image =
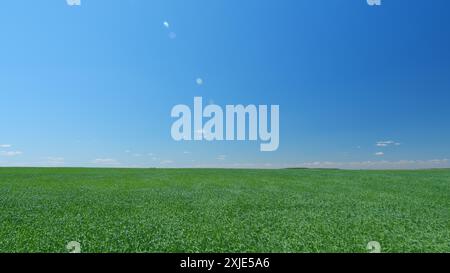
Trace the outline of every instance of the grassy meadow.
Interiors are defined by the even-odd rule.
[[[67,252],[66,246],[69,241],[79,241],[83,252],[276,252],[368,252],[366,246],[369,241],[379,241],[383,252],[450,252],[450,170],[382,171],[315,170],[299,169],[271,170],[179,169],[94,169],[72,168],[0,168],[0,252]]]

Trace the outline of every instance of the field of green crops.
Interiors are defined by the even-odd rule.
[[[369,241],[379,241],[383,252],[450,252],[450,170],[390,171],[298,170],[154,169],[0,168],[0,252],[67,252],[66,246],[69,241],[79,241],[83,252],[328,252],[367,252],[366,246]]]

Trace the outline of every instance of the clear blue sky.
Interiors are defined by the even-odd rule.
[[[9,0],[0,2],[0,166],[36,166],[237,167],[334,166],[346,168],[384,168],[449,167],[450,152],[450,0],[383,0],[381,7],[369,7],[364,0],[215,0],[151,0],[83,0],[80,7],[69,7],[64,0],[43,1]],[[277,152],[261,153],[257,142],[174,142],[170,135],[171,119],[170,110],[176,104],[192,104],[195,95],[220,105],[233,104],[280,104],[280,147]],[[198,77],[204,80],[203,86],[195,84]]]

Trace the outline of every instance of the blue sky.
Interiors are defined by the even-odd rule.
[[[368,6],[365,0],[285,0],[281,1],[141,0],[83,0],[80,7],[69,7],[64,0],[43,1],[10,0],[0,3],[0,166],[173,167],[260,167],[264,168],[293,166],[359,168],[404,168],[449,167],[450,149],[450,32],[449,1],[384,0],[379,8]],[[276,152],[264,153],[259,151],[259,142],[175,142],[169,134],[173,120],[169,114],[175,104],[192,104],[195,95],[222,106],[229,104],[280,104],[280,147]],[[203,85],[196,84],[197,78],[203,78]]]

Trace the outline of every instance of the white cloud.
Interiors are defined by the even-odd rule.
[[[108,158],[97,158],[99,159],[95,159],[91,162],[94,164],[105,165],[120,165],[120,164],[116,159]]]
[[[378,152],[374,154],[377,156],[384,156],[384,152]]]
[[[376,146],[379,147],[387,147],[393,145],[397,146],[401,145],[401,143],[390,140],[386,141],[380,141],[376,142]]]
[[[7,144],[0,144],[0,148],[11,148],[12,146],[13,145]]]
[[[416,169],[439,168],[450,168],[450,161],[447,159],[433,159],[431,160],[410,160],[388,161],[384,160],[380,161],[372,161],[350,162],[313,162],[301,163],[293,167],[308,168],[328,168],[351,169]]]
[[[67,5],[72,6],[80,6],[81,4],[81,0],[66,0]]]
[[[197,78],[196,81],[197,85],[203,85],[204,82],[202,78]]]
[[[217,158],[217,160],[222,160],[220,161],[226,160],[227,156],[225,155],[219,155]]]
[[[164,160],[160,162],[161,165],[172,164],[175,162],[171,160]]]
[[[381,147],[386,147],[389,145],[385,143],[377,143],[376,146]]]
[[[164,27],[169,28],[170,28],[170,25],[168,21],[164,21],[163,23]]]
[[[449,163],[449,160],[447,159],[432,159],[434,160],[430,160],[426,161],[429,163],[436,164],[445,164]]]
[[[65,163],[65,159],[62,157],[47,157],[43,158],[45,159],[45,164],[52,165],[63,165]]]
[[[21,155],[23,153],[20,151],[0,151],[0,155],[3,156],[8,157],[12,157]]]
[[[188,151],[184,151],[183,154],[190,154],[190,152]]]
[[[287,166],[276,165],[272,165],[268,166],[267,164],[244,163],[225,163],[219,162],[221,163],[202,163],[196,164],[191,167],[196,168],[219,168],[240,169],[249,169],[247,168],[256,169],[254,168],[263,169],[277,169],[287,167]]]

